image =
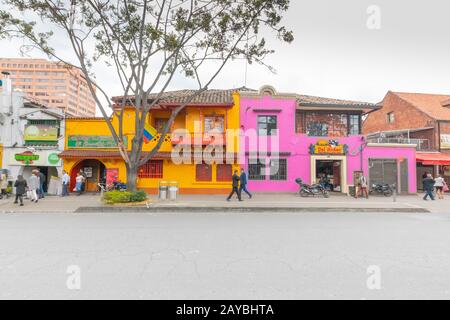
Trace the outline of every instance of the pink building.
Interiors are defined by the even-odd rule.
[[[265,86],[258,91],[245,91],[240,93],[240,122],[244,135],[241,139],[241,162],[248,172],[250,190],[261,192],[294,192],[299,189],[295,181],[299,177],[306,183],[316,183],[323,175],[327,178],[333,191],[348,193],[350,186],[354,185],[355,176],[362,171],[370,183],[383,182],[397,185],[399,193],[416,193],[415,152],[415,145],[377,144],[367,143],[361,132],[362,115],[379,107],[374,104],[293,94],[277,93],[273,87]]]

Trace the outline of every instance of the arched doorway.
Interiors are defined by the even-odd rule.
[[[70,173],[71,178],[70,181],[70,187],[69,191],[72,192],[75,187],[77,173],[81,170],[83,170],[87,176],[86,187],[86,192],[99,192],[98,183],[105,181],[106,177],[106,169],[104,164],[100,161],[96,159],[87,159],[81,161],[73,167]]]

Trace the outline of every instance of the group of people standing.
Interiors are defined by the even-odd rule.
[[[228,197],[227,196],[227,201],[230,201],[233,195],[236,193],[239,201],[243,201],[241,196],[243,191],[248,195],[250,199],[252,198],[252,194],[248,191],[247,186],[248,182],[247,175],[244,169],[242,167],[240,175],[238,170],[235,170],[233,175],[232,178],[232,190]]]
[[[77,192],[78,195],[81,195],[86,189],[86,188],[87,175],[81,168],[79,172],[77,172],[75,188],[71,191]],[[70,177],[68,173],[64,170],[63,172],[62,179],[62,197],[69,196]]]
[[[425,194],[423,198],[423,200],[427,200],[428,196],[431,200],[435,200],[434,190],[436,190],[436,194],[439,199],[444,199],[444,192],[445,192],[449,191],[449,188],[444,178],[440,174],[435,178],[429,173],[425,172],[422,177],[423,179],[422,184],[423,182],[423,188],[425,192]]]
[[[22,175],[18,175],[18,176],[14,184],[16,190],[15,195],[15,199],[14,203],[23,206],[24,204],[23,200],[25,195],[33,202],[36,203],[41,199],[45,198],[44,191],[44,187],[46,179],[46,175],[38,169],[33,169],[30,177],[26,180]],[[85,173],[81,170],[77,174],[75,191],[80,195],[85,191],[86,180],[87,178]],[[61,178],[62,184],[62,197],[69,195],[70,178],[69,174],[64,170]]]
[[[39,169],[34,169],[28,181],[24,179],[22,175],[18,175],[18,177],[13,186],[16,188],[16,195],[14,203],[17,204],[20,202],[20,206],[23,206],[23,198],[26,193],[28,197],[32,202],[37,203],[39,200],[44,198],[44,188],[46,177]]]

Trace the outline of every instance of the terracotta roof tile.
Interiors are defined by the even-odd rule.
[[[306,95],[298,95],[297,100],[298,104],[302,106],[314,105],[323,106],[347,106],[367,108],[378,108],[377,104],[365,102],[346,100],[337,99]]]
[[[199,105],[204,104],[208,105],[212,104],[231,105],[233,104],[233,100],[232,93],[236,91],[247,90],[253,90],[244,87],[243,88],[229,89],[210,89],[203,92],[192,100],[190,103],[192,105]],[[197,90],[184,89],[186,90],[181,90],[164,92],[161,97],[159,101],[160,104],[182,104],[188,101],[188,100]],[[124,97],[122,96],[112,97],[112,101],[119,101]],[[157,93],[149,95],[149,100],[155,99],[158,95]]]
[[[429,116],[438,120],[450,120],[450,95],[432,94],[416,93],[412,93],[392,92],[392,93],[415,107],[425,113],[429,115]]]

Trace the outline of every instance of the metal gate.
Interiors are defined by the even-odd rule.
[[[387,183],[391,185],[395,183],[398,186],[397,189],[400,189],[397,182],[398,178],[397,159],[369,159],[369,184],[380,183]]]

